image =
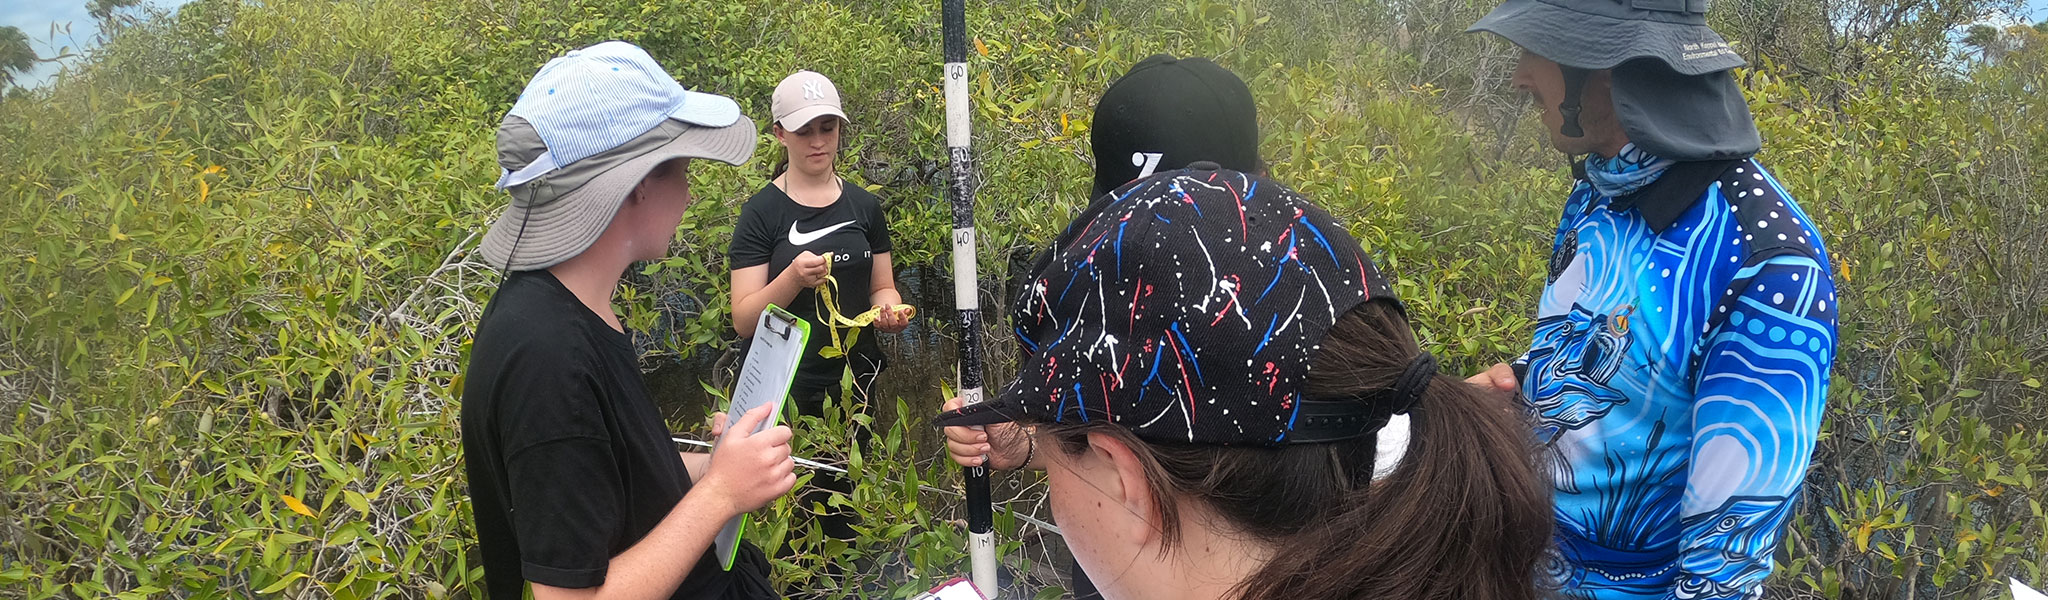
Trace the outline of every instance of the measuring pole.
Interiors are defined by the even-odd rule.
[[[952,252],[955,299],[960,329],[959,356],[960,394],[966,404],[978,403],[984,399],[981,341],[982,326],[979,308],[974,220],[975,192],[970,186],[972,163],[968,94],[967,39],[964,0],[942,0],[942,16],[946,137],[950,156],[948,186],[953,218]],[[993,599],[999,597],[996,554],[987,467],[966,467],[965,488],[972,582],[979,591]]]

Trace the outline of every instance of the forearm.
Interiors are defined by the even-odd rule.
[[[534,600],[574,599],[579,600],[630,600],[667,598],[677,589],[710,547],[725,522],[737,514],[726,501],[719,499],[709,488],[697,487],[687,494],[656,527],[637,543],[609,561],[604,585],[576,590],[534,584]]]
[[[872,291],[870,295],[870,301],[873,306],[893,307],[903,303],[899,292],[892,286],[878,288]]]
[[[884,252],[875,255],[871,266],[872,270],[870,276],[871,281],[870,300],[872,306],[893,307],[898,304],[902,304],[902,299],[896,288],[893,266],[893,258],[890,253]]]
[[[680,452],[681,459],[686,469],[686,475],[693,482],[701,480],[708,471],[710,460],[710,454],[705,452]]]
[[[803,288],[794,278],[780,276],[771,280],[760,289],[744,296],[736,296],[733,303],[733,321],[736,332],[743,337],[751,336],[757,324],[761,312],[768,304],[789,305]]]

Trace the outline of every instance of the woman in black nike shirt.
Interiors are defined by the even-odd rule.
[[[909,312],[894,309],[902,302],[895,285],[890,257],[891,244],[887,222],[878,197],[838,176],[835,169],[840,136],[847,121],[834,85],[815,71],[799,71],[780,82],[772,97],[773,134],[787,153],[769,183],[743,204],[729,251],[732,272],[733,326],[742,338],[751,337],[763,308],[771,302],[812,323],[812,333],[790,393],[801,415],[823,416],[826,399],[853,401],[841,407],[848,414],[867,402],[868,390],[884,363],[875,334],[900,332],[908,323]],[[832,343],[831,316],[818,294],[828,275],[837,283],[833,291],[839,313],[849,318],[883,306],[872,326],[860,328],[857,338],[841,357],[828,358],[819,353]],[[838,514],[821,517],[826,535],[844,540],[854,537],[849,516]],[[851,493],[851,483],[837,477],[818,481],[823,488]],[[841,398],[843,376],[851,369],[853,398]],[[844,341],[849,332],[842,328],[838,336]]]

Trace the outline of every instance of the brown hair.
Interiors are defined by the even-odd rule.
[[[1105,433],[1129,445],[1143,465],[1162,518],[1161,533],[1168,547],[1179,542],[1179,501],[1195,499],[1234,528],[1277,550],[1276,557],[1238,587],[1242,600],[1321,598],[1524,600],[1540,597],[1537,568],[1550,542],[1553,522],[1549,484],[1533,465],[1535,444],[1524,415],[1501,394],[1488,394],[1454,377],[1439,374],[1410,413],[1410,447],[1397,468],[1379,481],[1372,480],[1376,436],[1325,444],[1290,445],[1272,448],[1161,444],[1140,441],[1127,429],[1098,420],[1091,424],[1053,426],[1052,433],[1069,456],[1086,449],[1088,432]],[[1389,388],[1420,350],[1404,317],[1392,304],[1371,301],[1347,313],[1327,332],[1304,387],[1308,397],[1330,399],[1372,394]]]

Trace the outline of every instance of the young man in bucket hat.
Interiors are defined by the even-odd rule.
[[[498,162],[505,172],[497,185],[511,193],[512,204],[490,228],[481,244],[484,259],[508,272],[478,324],[467,369],[461,417],[463,449],[489,597],[518,599],[529,582],[534,598],[775,598],[761,551],[747,545],[730,571],[722,569],[709,548],[724,522],[789,492],[795,480],[786,426],[751,433],[768,415],[766,407],[738,416],[729,428],[723,414],[713,420],[721,444],[714,458],[679,455],[639,373],[630,337],[611,308],[612,297],[631,262],[662,258],[691,199],[687,175],[694,158],[739,165],[751,157],[757,132],[730,98],[686,91],[639,47],[609,41],[553,59],[536,74],[497,129]]]
[[[1512,83],[1538,103],[1552,146],[1574,158],[1575,186],[1564,204],[1531,350],[1512,366],[1499,365],[1473,379],[1520,392],[1533,409],[1556,490],[1556,582],[1568,598],[1760,598],[1779,536],[1798,496],[1821,420],[1836,340],[1837,307],[1827,253],[1813,222],[1754,157],[1761,141],[1730,70],[1745,63],[1705,22],[1706,0],[1508,0],[1470,29],[1498,34],[1523,49]]]

